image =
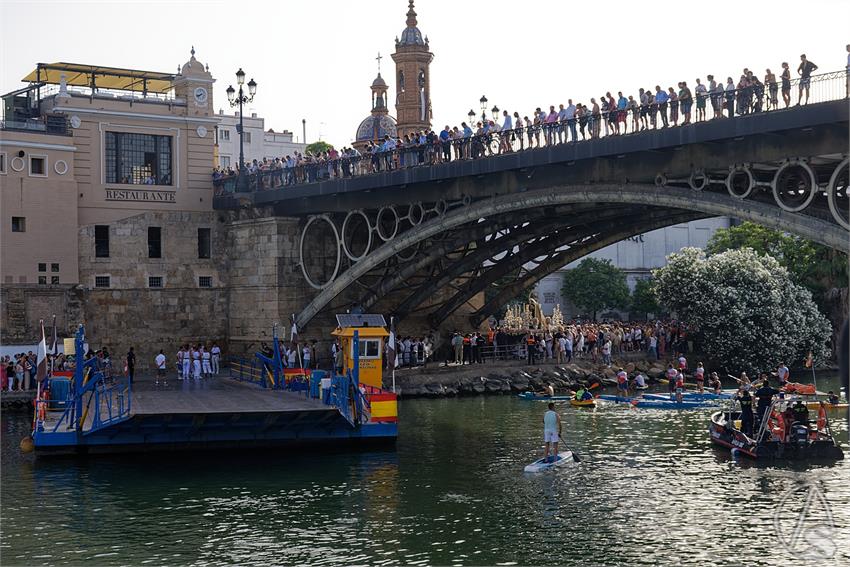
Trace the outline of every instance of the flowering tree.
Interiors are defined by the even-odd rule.
[[[659,301],[695,329],[707,354],[728,370],[754,372],[775,368],[781,361],[790,364],[803,360],[811,350],[816,360],[828,358],[827,343],[831,335],[830,324],[817,309],[808,290],[792,282],[787,271],[772,257],[759,255],[751,249],[731,250],[706,258],[701,249],[685,248],[679,253],[670,255],[666,266],[654,271],[655,288]]]

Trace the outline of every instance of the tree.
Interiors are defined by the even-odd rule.
[[[652,279],[641,279],[636,282],[635,288],[632,293],[630,305],[630,310],[636,313],[641,313],[645,318],[648,313],[658,313],[660,309],[656,296]]]
[[[794,282],[807,288],[824,313],[829,310],[824,306],[825,295],[828,289],[846,287],[848,278],[848,262],[847,255],[806,239],[767,228],[752,222],[746,221],[737,226],[716,231],[707,244],[706,251],[709,255],[716,254],[729,250],[750,248],[760,255],[773,257],[786,269]]]
[[[306,146],[305,152],[311,154],[315,156],[333,149],[333,146],[323,141],[316,141]]]
[[[818,310],[808,290],[793,282],[788,272],[772,256],[762,256],[751,249],[732,250],[706,257],[701,249],[685,248],[679,253],[670,255],[666,266],[653,272],[658,300],[692,328],[707,354],[726,370],[754,372],[772,368],[782,362],[792,364],[803,360],[811,350],[816,360],[824,360],[828,355],[827,345],[831,334],[829,322]]]
[[[591,312],[595,320],[598,310],[622,308],[627,306],[629,298],[629,291],[626,281],[625,273],[606,259],[584,258],[577,267],[566,271],[564,275],[561,294],[579,308]]]

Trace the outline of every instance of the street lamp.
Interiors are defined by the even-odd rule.
[[[246,95],[243,90],[243,86],[245,79],[245,72],[240,68],[236,73],[237,83],[239,87],[238,92],[230,85],[226,91],[229,103],[232,107],[239,107],[239,125],[238,130],[240,146],[238,177],[238,187],[244,190],[244,170],[245,166],[244,151],[243,105],[252,102],[256,92],[257,84],[252,78],[248,83],[248,94]]]
[[[499,111],[498,105],[497,107],[495,104],[491,111],[494,121],[497,121],[499,117],[498,115]]]
[[[486,117],[486,113],[488,100],[487,99],[483,94],[480,100],[480,104],[482,113],[482,120],[485,124],[487,120]]]
[[[468,113],[470,127],[471,127],[475,124],[473,124],[475,116],[475,113],[471,108]]]

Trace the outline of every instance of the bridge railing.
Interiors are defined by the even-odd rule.
[[[653,130],[683,124],[685,110],[690,109],[692,125],[707,122],[715,118],[738,118],[759,113],[792,110],[803,93],[803,103],[820,103],[848,98],[850,80],[846,70],[810,76],[808,80],[793,78],[786,82],[777,76],[776,81],[769,84],[758,83],[728,90],[724,87],[704,94],[693,93],[690,101],[657,102],[653,99],[646,104],[634,99],[623,108],[600,105],[598,111],[586,106],[570,118],[548,122],[532,115],[523,117],[510,130],[501,130],[498,123],[503,117],[495,117],[473,134],[454,129],[448,139],[440,139],[439,133],[397,146],[395,142],[376,148],[373,152],[359,155],[343,155],[333,159],[319,158],[288,166],[283,158],[278,162],[267,162],[248,169],[243,182],[232,170],[229,174],[213,173],[213,183],[217,195],[268,190],[335,179],[375,174],[410,168],[435,166],[453,161],[477,159],[556,145],[577,143],[609,136],[636,135]],[[804,95],[807,86],[809,97]]]

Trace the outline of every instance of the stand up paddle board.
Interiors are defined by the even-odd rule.
[[[524,472],[532,473],[542,472],[557,467],[563,466],[574,462],[573,456],[571,451],[565,451],[558,454],[554,461],[550,462],[543,462],[546,461],[542,458],[528,465],[524,468]]]

